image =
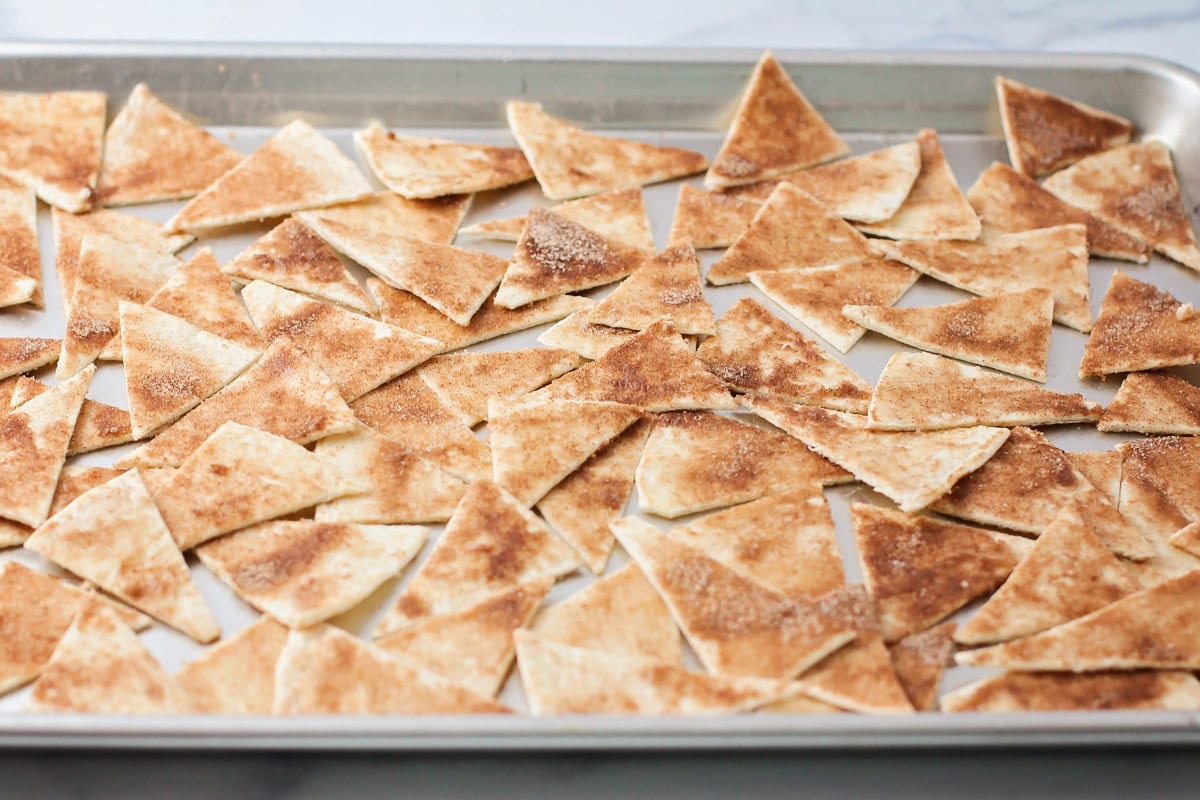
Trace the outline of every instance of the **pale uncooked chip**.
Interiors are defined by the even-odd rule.
[[[134,440],[129,411],[89,399],[85,399],[79,413],[68,446],[67,455],[71,456],[130,442]],[[10,401],[11,408],[15,408],[30,399],[50,390],[49,386],[35,379],[22,376],[17,379]]]
[[[584,297],[578,297],[584,306],[566,317],[538,336],[538,342],[549,347],[570,350],[589,360],[596,360],[618,345],[631,339],[637,332],[629,329],[616,328],[590,323],[589,315],[596,302]],[[575,296],[567,295],[558,299],[563,299]]]
[[[758,211],[760,203],[728,193],[717,191],[707,191],[687,184],[681,186],[668,239],[668,246],[689,244],[696,249],[724,248],[732,244],[751,222]]]
[[[775,177],[847,154],[851,149],[806,98],[771,52],[765,51],[758,62],[743,95],[724,143],[705,177],[705,187],[714,188],[752,183]]]
[[[77,213],[88,210],[96,200],[96,185],[101,166],[107,97],[102,93],[89,91],[66,91],[41,94],[14,92],[0,92],[0,172],[34,189],[40,199],[50,205],[68,212]]]
[[[640,331],[662,318],[670,319],[680,333],[710,335],[715,332],[712,308],[704,296],[700,273],[700,262],[691,246],[685,243],[667,249],[641,265],[609,295],[600,302],[587,316],[590,323]]]
[[[1104,411],[1099,423],[1099,430],[1107,432],[1126,431],[1153,434],[1200,435],[1200,388],[1177,376],[1166,373],[1151,372],[1145,373],[1131,373],[1125,378],[1115,397]]]
[[[473,426],[488,418],[488,402],[493,398],[511,402],[582,364],[582,359],[574,353],[565,350],[530,348],[521,350],[454,354],[434,357],[419,368],[418,373],[445,406],[467,426]]]
[[[37,234],[37,199],[33,190],[7,178],[0,177],[0,251],[3,255],[2,269],[0,269],[0,292],[3,296],[2,305],[13,305],[27,301],[39,308],[43,306],[42,276]]]
[[[268,616],[262,616],[258,621],[246,627],[235,636],[212,646],[177,672],[174,679],[184,688],[199,712],[222,714],[270,714],[273,706],[276,663],[287,639],[288,629]]]
[[[239,162],[189,202],[164,225],[167,231],[208,231],[242,223],[280,217],[293,212],[356,200],[369,194],[372,188],[355,165],[333,142],[302,120],[295,120],[279,130],[251,154]]]
[[[57,361],[63,342],[59,339],[22,337],[0,337],[0,379],[5,379],[25,373],[32,372]]]
[[[243,159],[242,154],[204,130],[156,97],[143,82],[133,88],[126,104],[113,120],[104,137],[103,160],[97,187],[97,199],[101,205],[126,205],[183,199],[200,193]]]
[[[1079,369],[1080,378],[1200,363],[1200,316],[1191,311],[1191,304],[1183,304],[1172,295],[1150,284],[1131,278],[1118,270],[1113,276],[1103,299],[1097,320],[1086,345]]]
[[[1191,673],[1175,671],[1131,671],[1076,674],[1037,672],[1008,672],[960,687],[941,698],[943,711],[952,712],[1080,711],[1087,710],[1110,711],[1132,709],[1190,711],[1200,710],[1200,681]]]
[[[843,315],[864,327],[914,347],[977,364],[1037,381],[1046,381],[1054,303],[1053,291],[1047,288],[1035,288],[1017,292],[1010,292],[939,306],[900,308],[880,306],[848,305],[842,308]]]
[[[647,250],[656,249],[641,188],[630,188],[595,195],[551,206],[549,210],[604,237],[630,246]],[[461,229],[461,233],[506,241],[518,242],[528,217],[524,216],[486,221]]]
[[[946,667],[953,663],[954,643],[952,635],[957,623],[947,622],[905,637],[889,647],[894,670],[916,711],[931,711],[937,707],[940,683]]]
[[[510,100],[506,105],[507,121],[547,198],[561,200],[640,186],[700,172],[708,166],[707,158],[698,153],[677,148],[657,146],[641,142],[595,134],[547,113],[539,103]]]

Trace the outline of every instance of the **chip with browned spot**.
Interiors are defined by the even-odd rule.
[[[1123,466],[1123,456],[1118,449],[1098,451],[1078,451],[1065,453],[1072,466],[1100,491],[1114,506],[1119,505]]]
[[[68,446],[67,455],[71,456],[134,441],[129,411],[90,399],[85,399],[81,408]],[[51,387],[35,379],[22,376],[18,378],[10,399],[10,407],[14,408],[39,395],[49,391]]]
[[[760,203],[724,192],[703,190],[687,183],[681,186],[668,239],[668,246],[688,244],[697,249],[727,248],[737,239],[750,223],[759,210]]]
[[[26,337],[0,337],[0,379],[5,379],[37,370],[56,361],[63,342],[59,339]]]
[[[686,243],[668,248],[640,266],[588,314],[589,323],[640,331],[662,318],[670,319],[681,334],[712,335],[715,331],[712,309],[704,295],[700,274],[700,262],[693,248]]]
[[[953,663],[954,643],[952,635],[957,623],[945,622],[923,631],[911,634],[888,647],[895,672],[916,711],[931,711],[937,707],[940,683],[946,667]]]
[[[1099,314],[1084,351],[1079,370],[1080,378],[1200,363],[1200,317],[1191,303],[1182,303],[1169,293],[1150,284],[1131,278],[1119,270],[1113,276],[1102,302]]]

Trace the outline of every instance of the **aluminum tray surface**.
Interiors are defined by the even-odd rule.
[[[715,154],[757,51],[504,51],[354,47],[17,44],[0,47],[0,90],[94,89],[108,92],[112,114],[135,83],[143,80],[166,101],[206,121],[214,131],[248,153],[278,126],[299,115],[321,128],[351,154],[351,131],[375,119],[399,131],[500,144],[512,142],[503,120],[503,100],[518,97],[544,101],[550,111],[620,135]],[[27,689],[0,700],[0,744],[15,746],[414,749],[596,749],[788,747],[970,746],[1200,742],[1199,715],[1178,712],[1112,712],[885,716],[760,714],[715,718],[346,717],[322,718],[138,717],[22,714]],[[1200,191],[1200,140],[1184,135],[1200,125],[1200,76],[1141,57],[779,52],[793,77],[858,153],[906,140],[920,127],[936,127],[959,184],[965,189],[990,162],[1007,159],[991,87],[998,72],[1127,116],[1142,133],[1171,145],[1185,190]],[[61,335],[64,318],[53,265],[49,214],[43,206],[39,218],[48,305],[44,311],[9,309],[0,314],[0,335]],[[1047,387],[1078,392],[1107,404],[1120,382],[1081,382],[1074,376],[1087,337],[1055,325]],[[465,224],[522,213],[543,200],[534,184],[478,195]],[[196,580],[229,637],[257,616],[201,566],[193,565]],[[860,484],[828,490],[849,581],[862,580],[849,526],[848,500],[882,500]],[[1185,300],[1200,304],[1200,277],[1157,256],[1149,266],[1120,265]],[[411,574],[414,565],[336,623],[365,636]],[[171,671],[197,655],[202,648],[160,624],[140,637]],[[870,333],[842,359],[872,383],[898,344]],[[1082,425],[1046,428],[1051,439],[1069,451],[1110,448],[1123,438]],[[654,237],[661,248],[670,227],[679,181],[645,189]],[[965,294],[923,277],[899,305],[920,306],[964,299]],[[270,228],[263,224],[191,245],[211,245],[222,263]],[[90,396],[124,406],[124,383],[119,365],[101,367]],[[772,304],[746,284],[705,290],[718,315],[744,295]],[[1093,258],[1090,269],[1093,314],[1117,264]],[[533,347],[542,328],[479,344],[473,351]],[[948,691],[988,672],[951,667],[942,687]],[[455,243],[508,256],[512,245],[460,236]],[[558,583],[547,602],[565,598],[591,579],[579,574]],[[521,711],[525,706],[518,678],[511,677],[500,698]],[[125,209],[164,221],[181,203]],[[81,456],[76,463],[107,464],[127,447]],[[0,555],[49,568],[32,554],[17,549]],[[609,572],[628,560],[617,548]],[[720,251],[702,252],[705,269]]]

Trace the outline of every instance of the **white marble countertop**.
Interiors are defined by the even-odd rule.
[[[304,0],[195,0],[187,3],[145,0],[0,0],[0,36],[6,39],[355,42],[510,45],[519,44],[1064,51],[1141,53],[1200,69],[1200,3],[1115,0],[937,0],[910,3],[863,0],[787,2],[780,0],[607,0],[603,3],[460,0],[414,3],[344,0],[334,4]],[[1098,750],[1087,752],[857,753],[718,755],[402,756],[61,753],[0,753],[0,798],[261,798],[268,800],[311,798],[537,797],[586,798],[614,795],[682,798],[786,796],[875,798],[1148,797],[1195,797],[1198,759],[1191,751],[1155,750],[1144,752]]]

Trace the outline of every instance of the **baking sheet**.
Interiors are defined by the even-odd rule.
[[[116,113],[133,82],[144,80],[165,99],[216,124],[209,128],[249,153],[283,122],[300,115],[319,126],[349,154],[352,130],[373,118],[403,132],[501,144],[512,141],[502,122],[502,101],[516,95],[545,101],[550,110],[637,139],[715,154],[724,135],[725,121],[759,53],[718,51],[703,53],[599,52],[569,59],[547,50],[514,53],[425,51],[386,54],[377,48],[277,48],[255,54],[206,48],[155,55],[158,47],[92,48],[90,53],[53,45],[22,54],[19,46],[0,53],[9,68],[2,89],[98,88],[110,92],[110,113]],[[0,699],[0,743],[129,746],[464,748],[786,746],[957,745],[1197,741],[1196,715],[1162,712],[997,715],[835,716],[763,714],[709,719],[519,718],[148,718],[19,714],[28,689]],[[988,163],[1007,159],[994,110],[990,79],[997,71],[1133,117],[1143,133],[1171,143],[1185,188],[1200,186],[1200,150],[1182,135],[1200,119],[1200,85],[1192,75],[1151,61],[1079,57],[955,57],[779,54],[809,95],[858,153],[905,141],[922,125],[938,126],[948,159],[964,191]],[[0,335],[62,335],[63,315],[53,264],[49,212],[42,207],[39,219],[47,309],[0,312]],[[1157,257],[1147,267],[1093,259],[1090,270],[1093,314],[1116,267],[1200,304],[1200,277]],[[1055,325],[1047,386],[1108,403],[1120,381],[1080,383],[1074,375],[1087,337]],[[849,582],[862,580],[848,520],[849,500],[891,504],[860,484],[827,490]],[[200,588],[229,637],[258,616],[203,567],[192,565]],[[465,224],[523,213],[534,204],[547,204],[534,184],[477,195]],[[420,558],[361,606],[334,622],[366,636],[428,552],[442,529],[438,525]],[[909,349],[870,332],[842,359],[872,383],[892,353]],[[170,671],[196,656],[203,648],[160,624],[141,638]],[[1093,426],[1056,426],[1045,429],[1051,440],[1069,451],[1110,448],[1127,436],[1098,433]],[[664,245],[678,194],[679,181],[644,190],[656,243]],[[180,255],[211,245],[222,264],[272,227],[266,223],[195,243]],[[964,300],[968,295],[923,277],[898,305],[921,306]],[[127,407],[120,366],[101,367],[89,396]],[[773,305],[748,284],[705,289],[717,315],[746,294]],[[470,347],[474,351],[530,348],[545,326]],[[557,584],[547,602],[570,596],[593,578],[581,572]],[[513,245],[460,235],[457,244],[508,256]],[[987,671],[955,667],[947,671],[943,692],[968,682]],[[163,221],[183,204],[132,207],[127,211]],[[521,711],[526,706],[515,672],[500,699]],[[83,455],[72,463],[107,465],[128,447]],[[17,549],[0,555],[49,569],[36,555]],[[663,528],[687,521],[646,517]],[[628,560],[617,548],[609,572]],[[705,269],[721,251],[702,251]],[[774,306],[776,314],[812,334]],[[1200,370],[1182,371],[1195,382]]]

